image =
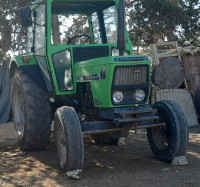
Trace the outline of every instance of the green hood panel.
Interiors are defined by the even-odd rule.
[[[112,87],[114,72],[116,66],[122,66],[139,65],[137,64],[144,65],[148,65],[150,70],[151,61],[147,57],[143,56],[127,56],[125,57],[104,57],[96,59],[89,60],[75,63],[73,68],[76,76],[76,79],[77,83],[81,83],[88,82],[90,83],[94,102],[95,107],[104,107],[102,108],[114,107],[111,99]],[[131,61],[131,60],[135,60],[136,61]],[[127,105],[130,106],[134,106],[132,105]],[[121,104],[120,106],[117,107],[121,107]]]

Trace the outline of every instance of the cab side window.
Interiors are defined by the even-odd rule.
[[[31,53],[32,52],[33,42],[33,23],[31,27],[28,27],[27,36],[27,42],[26,49],[26,53]]]
[[[45,52],[45,6],[43,3],[41,6],[37,8],[35,14],[36,14],[35,23],[34,22],[35,26],[35,42],[34,51],[36,55],[40,55],[44,56]]]

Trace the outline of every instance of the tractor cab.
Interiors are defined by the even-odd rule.
[[[67,0],[65,1],[51,0],[49,1],[40,1],[27,8],[23,8],[20,10],[22,27],[28,27],[27,54],[33,54],[36,60],[42,68],[42,71],[45,78],[45,82],[49,91],[58,95],[69,94],[76,93],[76,78],[72,71],[76,63],[93,59],[99,59],[103,57],[109,57],[123,55],[132,55],[133,53],[129,36],[125,29],[124,0],[119,8],[119,3],[115,0],[104,1],[100,0],[92,1],[73,1]],[[54,85],[52,88],[52,81]],[[51,73],[47,70],[50,69]],[[111,59],[107,61],[112,61]]]

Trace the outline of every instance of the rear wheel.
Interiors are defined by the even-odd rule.
[[[182,156],[185,154],[187,147],[189,134],[188,127],[185,117],[179,105],[174,102],[170,101],[160,101],[156,103],[151,107],[157,109],[157,114],[159,117],[159,122],[162,123],[166,123],[166,126],[155,127],[153,128],[147,129],[147,135],[150,147],[156,158],[162,161],[167,162],[171,161],[174,157],[178,156]]]
[[[18,138],[18,144],[22,150],[38,150],[42,149],[47,146],[50,134],[51,120],[51,111],[48,93],[42,88],[33,80],[25,73],[21,70],[17,70],[14,75],[12,83],[12,106],[13,118],[14,124]]]
[[[64,106],[62,107],[57,109],[54,121],[54,126],[55,130],[54,131],[55,135],[56,149],[59,161],[59,164],[61,168],[65,171],[70,171],[78,169],[82,169],[83,164],[84,160],[84,150],[82,133],[80,123],[77,115],[75,111],[72,107],[68,107]]]

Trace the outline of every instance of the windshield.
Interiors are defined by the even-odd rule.
[[[82,14],[75,14],[73,15],[53,15],[52,18],[52,44],[54,45],[79,44],[87,44],[91,42],[91,39],[89,31],[88,19],[86,15]]]
[[[103,42],[103,32],[100,28],[99,21],[98,17],[101,17],[101,15],[99,12],[99,16],[96,12],[92,14],[92,20],[93,30],[95,42],[100,43],[116,43],[117,39],[117,13],[116,8],[117,7],[113,6],[108,8],[104,10],[103,11],[103,15],[102,15],[105,28],[105,41],[107,42]],[[102,35],[102,39],[101,37]]]
[[[115,43],[116,43],[117,39],[117,12],[113,2],[106,3],[101,1],[94,3],[83,1],[85,2],[77,4],[66,2],[53,2],[52,5],[52,45],[60,45],[89,44]]]

